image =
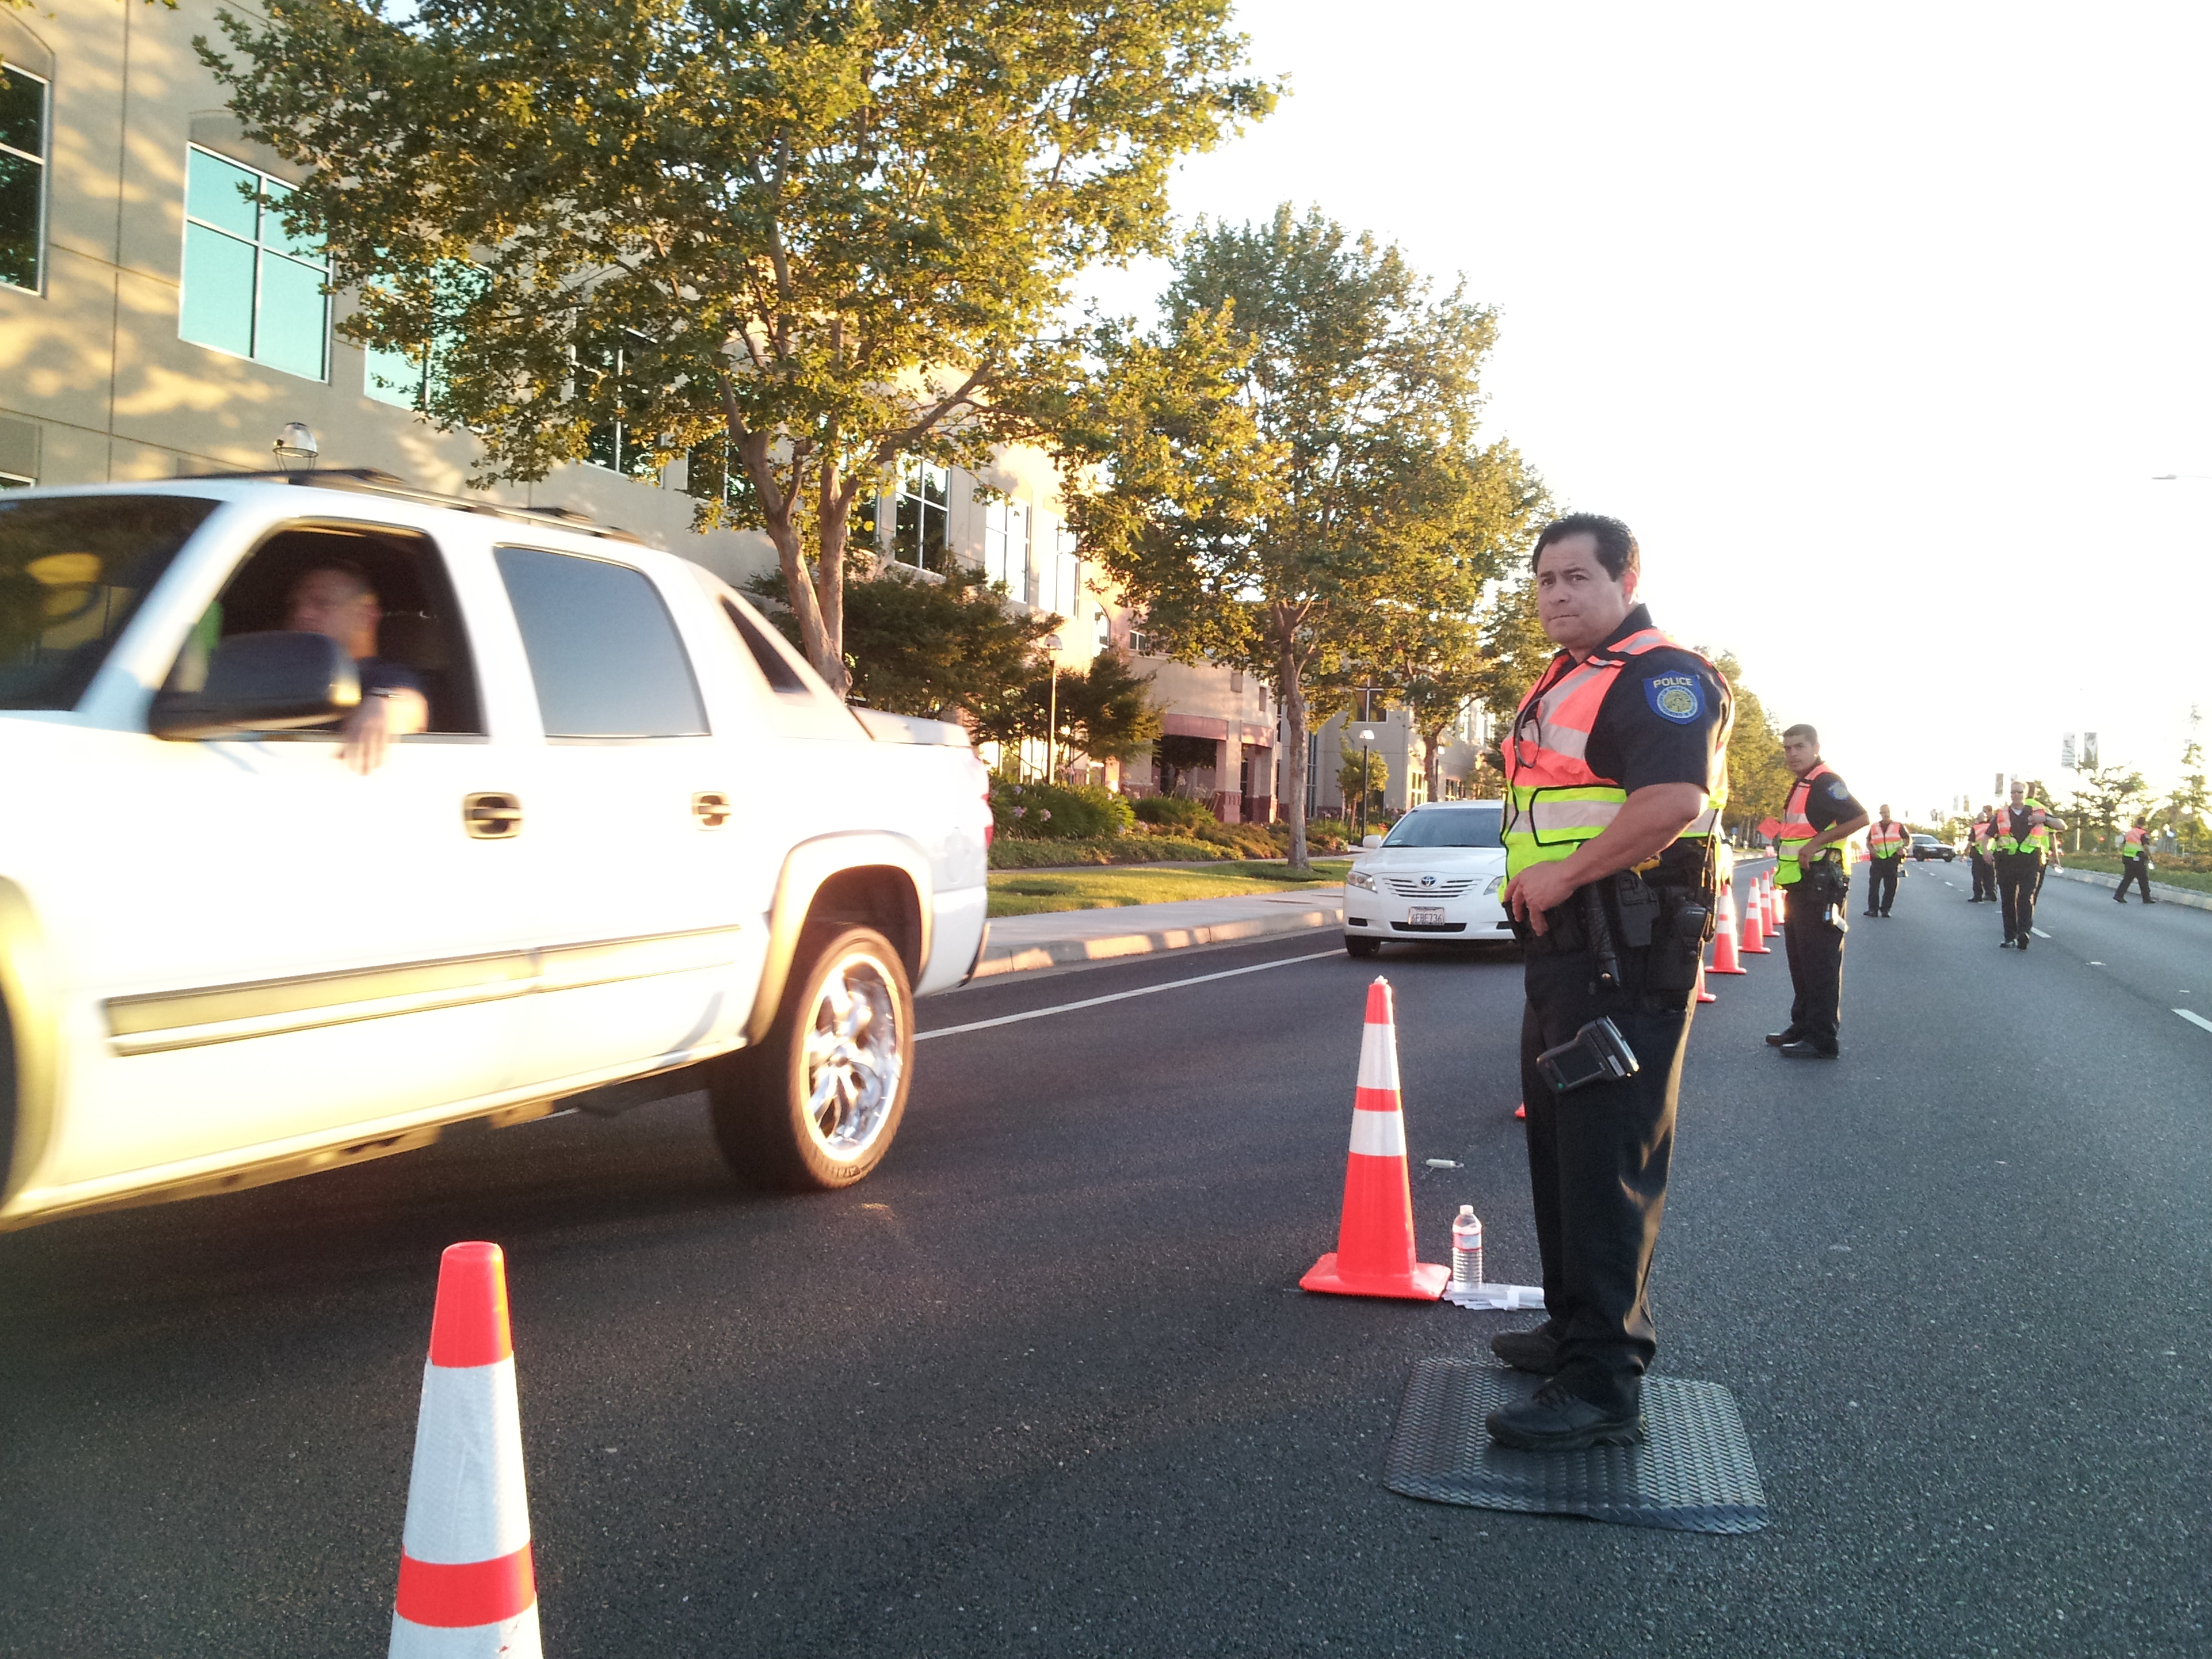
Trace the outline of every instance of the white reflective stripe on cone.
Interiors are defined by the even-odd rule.
[[[1364,1025],[1357,1085],[1359,1088],[1397,1092],[1401,1086],[1394,1027],[1383,1024],[1368,1024]]]
[[[395,1618],[388,1650],[388,1659],[543,1659],[537,1607],[533,1605],[524,1612],[496,1624],[452,1628],[418,1625],[402,1618]]]
[[[490,1364],[465,1368],[426,1365],[403,1543],[404,1553],[420,1562],[465,1565],[504,1558],[530,1542],[514,1360],[511,1357]]]
[[[1407,1152],[1402,1114],[1397,1111],[1354,1110],[1349,1151],[1354,1155],[1403,1158]]]

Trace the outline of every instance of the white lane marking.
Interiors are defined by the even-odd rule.
[[[915,1042],[996,1027],[1231,977],[1337,956],[1341,951],[1332,950],[1248,966],[964,1024],[915,1034]]]
[[[2103,966],[2107,964],[2100,961],[2092,960],[2087,964],[2093,966]]]
[[[2175,1009],[2172,1011],[2186,1020],[2209,1031],[2212,1031],[2212,1019],[2209,1019],[2191,1011],[2184,1009]]]
[[[2052,936],[2039,927],[2032,927],[2031,932],[2034,936],[2050,939]]]

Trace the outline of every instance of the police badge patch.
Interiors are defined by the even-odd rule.
[[[1644,680],[1644,686],[1648,704],[1656,714],[1674,723],[1688,724],[1700,718],[1704,712],[1702,691],[1695,674],[1681,673],[1651,677]]]
[[[1832,781],[1828,787],[1827,792],[1831,799],[1839,801],[1850,799],[1848,787],[1840,780]]]

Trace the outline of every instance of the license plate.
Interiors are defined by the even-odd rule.
[[[1409,925],[1443,925],[1445,920],[1445,912],[1443,907],[1412,907],[1409,910],[1407,920]]]

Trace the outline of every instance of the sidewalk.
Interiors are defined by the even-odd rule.
[[[2154,878],[2150,883],[2154,896],[2160,902],[2205,910],[2212,910],[2212,893],[2167,884]],[[2117,890],[2119,878],[2097,871],[2077,871],[2062,868],[2049,872],[2065,879],[2096,885],[2109,890]]]
[[[984,950],[975,971],[975,979],[1152,953],[1342,927],[1342,889],[1327,885],[1287,893],[1267,893],[999,918],[991,921]]]

